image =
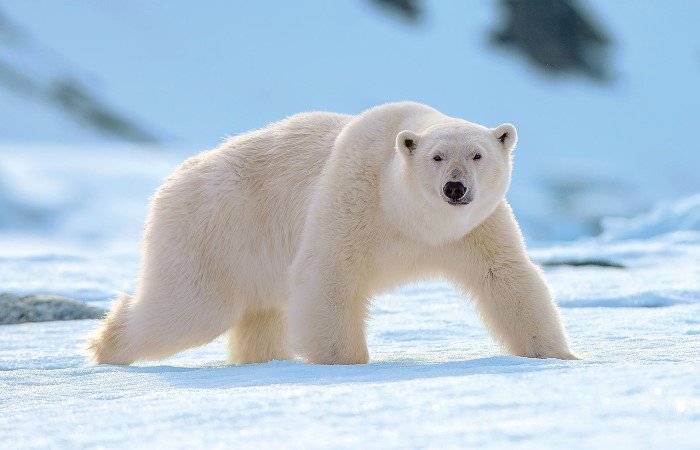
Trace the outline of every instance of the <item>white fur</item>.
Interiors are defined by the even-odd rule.
[[[294,349],[313,363],[364,363],[369,361],[364,329],[371,297],[406,282],[439,274],[473,297],[490,331],[511,353],[524,356],[572,358],[553,298],[538,268],[527,257],[520,231],[504,196],[510,182],[511,154],[517,139],[515,128],[508,123],[492,129],[446,116],[424,105],[406,102],[379,106],[356,116],[322,113],[299,114],[260,130],[234,137],[218,148],[189,159],[161,186],[152,201],[142,245],[142,267],[134,297],[122,296],[88,346],[96,363],[128,364],[141,358],[160,358],[208,342],[229,329],[230,360],[238,364],[292,358]],[[453,180],[465,184],[472,202],[462,205],[448,204],[441,190],[445,182]],[[444,159],[438,163],[432,159],[437,152]]]

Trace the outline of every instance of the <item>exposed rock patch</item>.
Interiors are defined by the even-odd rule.
[[[21,296],[13,294],[5,293],[0,295],[0,325],[34,322],[65,320],[99,319],[105,312],[102,308],[87,305],[80,301],[66,297],[54,295],[29,295]]]

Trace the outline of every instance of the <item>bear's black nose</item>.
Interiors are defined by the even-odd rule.
[[[444,187],[443,191],[446,197],[453,201],[457,201],[465,195],[466,189],[464,185],[460,182],[447,182]]]

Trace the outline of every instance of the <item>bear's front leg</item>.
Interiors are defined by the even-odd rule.
[[[370,361],[365,337],[369,299],[360,288],[362,275],[353,254],[343,254],[347,250],[330,245],[324,248],[314,240],[303,247],[292,266],[290,273],[290,286],[291,296],[289,310],[291,340],[297,352],[311,363],[318,364],[363,364]]]
[[[511,354],[528,357],[541,358],[577,359],[570,349],[553,296],[544,279],[540,269],[532,263],[527,255],[521,233],[508,204],[504,201],[490,217],[467,236],[459,253],[451,263],[450,277],[460,286],[473,295],[478,309],[489,331]]]
[[[474,285],[472,291],[476,298],[476,304],[489,330],[504,346],[509,352],[515,355],[536,358],[577,359],[570,350],[556,305],[539,269],[530,262],[522,261],[505,267],[495,268],[487,272],[479,285]]]

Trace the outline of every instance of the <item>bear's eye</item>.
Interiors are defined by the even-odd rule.
[[[473,160],[480,160],[482,157],[480,153],[478,153],[473,156]]]
[[[439,155],[434,155],[432,159],[437,162],[441,161],[444,159]]]

